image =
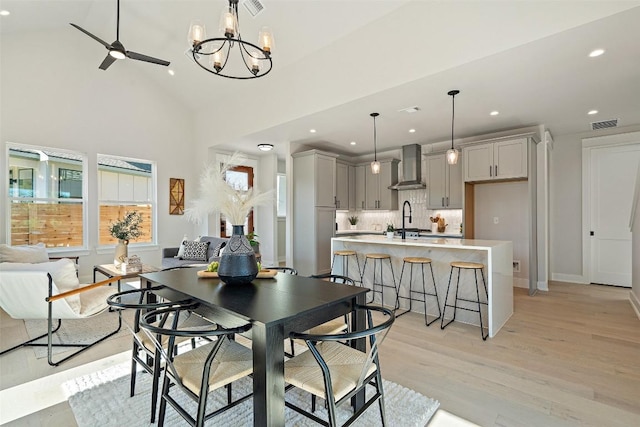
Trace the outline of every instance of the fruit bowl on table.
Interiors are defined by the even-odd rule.
[[[278,272],[277,270],[264,269],[259,271],[256,278],[260,279],[265,278],[271,278],[275,277]],[[197,272],[197,277],[208,278],[218,278],[218,272],[210,272],[206,270],[201,270]]]

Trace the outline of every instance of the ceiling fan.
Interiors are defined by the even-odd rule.
[[[106,47],[109,52],[99,67],[100,69],[105,70],[114,62],[118,59],[130,58],[130,59],[148,62],[165,66],[169,66],[170,62],[131,51],[127,51],[119,40],[119,26],[120,4],[120,0],[117,0],[117,17],[116,40],[110,44],[106,42],[77,25],[72,23],[70,25],[81,31]]]

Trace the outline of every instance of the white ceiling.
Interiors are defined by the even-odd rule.
[[[121,0],[120,40],[127,49],[170,61],[176,75],[171,78],[163,67],[135,61],[119,61],[111,67],[137,67],[187,108],[195,112],[215,108],[226,97],[232,110],[242,109],[242,101],[254,92],[277,94],[286,90],[287,77],[312,63],[319,71],[304,74],[305,84],[330,94],[336,84],[324,70],[346,67],[343,54],[356,56],[362,86],[340,92],[345,95],[319,100],[315,107],[306,99],[278,116],[271,111],[244,131],[233,131],[234,147],[253,153],[258,142],[298,142],[356,155],[373,152],[371,111],[381,112],[378,122],[378,149],[382,151],[409,143],[432,143],[451,139],[451,99],[446,93],[452,89],[462,90],[456,98],[455,139],[543,123],[555,135],[590,131],[590,122],[618,118],[622,127],[640,122],[640,1],[605,1],[495,2],[478,0],[468,2],[331,0],[263,0],[266,10],[254,19],[240,6],[241,31],[245,39],[253,40],[261,26],[269,25],[275,33],[274,70],[269,76],[250,82],[238,82],[209,75],[185,58],[188,24],[194,19],[204,19],[210,32],[217,24],[224,0]],[[8,9],[12,15],[0,18],[0,35],[39,31],[75,31],[83,49],[68,53],[85,57],[89,67],[98,67],[107,52],[100,44],[68,25],[71,21],[110,43],[115,37],[115,0],[0,0],[0,9]],[[603,47],[607,52],[599,58],[588,58],[589,51]],[[415,114],[399,113],[399,109],[416,105],[422,109]],[[392,29],[378,38],[369,36],[374,28]],[[335,52],[335,63],[324,60]],[[497,117],[488,116],[491,110],[501,111]],[[596,116],[586,115],[592,109],[600,110]],[[273,105],[266,101],[265,107],[274,111]],[[317,134],[309,134],[310,127],[318,130]]]

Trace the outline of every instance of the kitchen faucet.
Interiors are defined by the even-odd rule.
[[[408,217],[410,225],[412,222],[412,212],[410,202],[406,199],[403,204],[402,213],[402,226],[401,237],[404,241],[406,237],[405,224],[405,217],[406,219],[405,210],[405,206],[407,206],[408,204],[409,210],[409,215]]]

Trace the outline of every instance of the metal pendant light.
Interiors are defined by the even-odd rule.
[[[448,92],[448,96],[452,96],[452,113],[451,136],[451,148],[447,151],[446,156],[448,164],[453,165],[457,164],[459,153],[454,147],[454,129],[455,107],[455,96],[461,92],[458,90],[452,90]]]
[[[376,123],[376,118],[380,114],[375,112],[370,114],[371,117],[373,117],[374,123],[374,160],[371,164],[371,168],[372,174],[379,174],[380,172],[380,163],[377,159],[377,144]]]

